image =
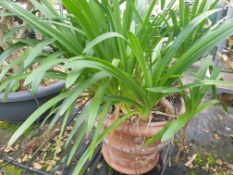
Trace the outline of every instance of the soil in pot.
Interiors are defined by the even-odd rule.
[[[144,146],[144,142],[151,137],[157,134],[164,126],[168,121],[170,115],[162,115],[163,111],[159,114],[152,115],[150,122],[143,122],[138,120],[137,117],[131,119],[124,122],[106,137],[104,141],[103,140],[102,150],[104,158],[109,165],[114,169],[122,173],[132,175],[143,174],[150,171],[158,165],[159,157],[160,155],[159,150],[167,143],[161,144],[159,140],[148,146]],[[185,112],[183,100],[179,97],[179,105],[175,105],[178,107],[175,114],[179,115]],[[117,116],[109,115],[106,120],[104,126],[106,128],[110,126],[115,120]]]

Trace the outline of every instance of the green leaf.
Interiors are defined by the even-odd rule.
[[[60,43],[58,45],[63,48],[64,48],[71,53],[76,54],[80,53],[81,49],[79,43],[76,41],[75,41],[73,37],[68,37],[52,26],[42,21],[41,18],[34,15],[25,9],[21,7],[13,2],[8,1],[4,0],[0,0],[0,4],[5,8],[12,12],[13,13],[18,16],[29,24],[29,25],[34,27],[35,28],[47,37],[55,39],[55,40]]]
[[[137,106],[137,107],[142,109],[144,107],[136,101],[127,97],[123,96],[111,95],[107,95],[109,96],[105,96],[104,99],[104,101],[105,99],[107,103],[108,101],[115,102],[123,103],[123,102],[132,104],[133,105]]]
[[[87,125],[84,123],[84,124],[79,131],[80,131],[78,134],[76,139],[75,140],[74,144],[71,149],[69,153],[68,159],[67,160],[67,164],[65,165],[70,165],[71,162],[73,157],[77,150],[81,142],[84,137]],[[78,165],[80,163],[79,161]]]
[[[155,87],[151,88],[147,88],[148,91],[156,93],[170,94],[177,93],[182,93],[182,90],[180,88],[172,87]]]
[[[29,84],[32,83],[32,94],[36,94],[36,93],[41,82],[44,77],[45,73],[54,66],[59,64],[65,62],[65,59],[57,58],[62,55],[63,55],[63,52],[56,52],[47,57],[47,59],[43,62],[44,63],[40,66],[29,75],[24,82],[24,86]]]
[[[185,113],[185,114],[178,117],[179,118],[175,120],[171,122],[171,123],[167,129],[164,133],[162,137],[161,138],[161,142],[165,142],[167,141],[177,133],[190,119],[192,115],[193,114],[189,114]]]
[[[83,52],[84,53],[86,53],[90,50],[96,45],[104,41],[104,40],[116,37],[121,38],[125,40],[126,40],[126,38],[120,34],[116,32],[107,32],[109,33],[105,33],[99,36],[89,43],[87,44]]]
[[[102,81],[107,81],[102,83],[101,83],[99,88],[97,90],[93,98],[91,103],[89,115],[87,125],[87,134],[89,134],[90,133],[92,129],[98,113],[99,111],[100,106],[105,93],[106,93],[106,89],[108,88],[109,82],[108,80],[104,80]]]
[[[25,59],[26,55],[24,55],[26,54],[22,55],[16,59],[11,61],[10,64],[5,67],[1,70],[0,77],[0,82],[1,82],[3,77],[5,76],[8,71],[16,66],[20,63]]]
[[[36,46],[32,48],[28,56],[25,60],[24,65],[26,67],[28,67],[38,55],[42,52],[45,47],[54,42],[54,39],[46,39],[48,40],[44,40],[36,45]]]
[[[100,144],[106,136],[110,134],[110,132],[111,132],[118,126],[126,120],[138,112],[134,111],[132,111],[118,119],[109,127],[105,129],[103,133],[98,137],[98,140],[96,144]],[[76,175],[80,173],[82,169],[83,166],[87,160],[88,160],[89,156],[90,147],[87,148],[89,149],[87,149],[79,160],[79,162],[75,168],[72,174],[72,175]]]
[[[219,103],[219,101],[217,100],[211,100],[207,102],[198,107],[194,112],[190,113],[187,112],[183,115],[179,116],[176,120],[172,121],[168,128],[164,133],[161,139],[161,142],[165,142],[175,135],[192,117],[199,113],[203,110],[215,104]]]
[[[215,13],[220,10],[213,10],[206,12],[196,18],[189,23],[180,33],[169,48],[164,56],[161,60],[162,60],[159,64],[159,69],[158,69],[155,74],[157,79],[156,80],[158,81],[154,82],[157,84],[159,81],[161,76],[164,71],[168,71],[166,69],[170,62],[172,58],[177,51],[181,46],[183,42],[189,35],[200,23],[202,21],[209,16]],[[172,74],[169,75],[174,75],[178,73],[175,73],[174,69],[171,69]],[[180,65],[181,64],[176,63],[181,60],[179,57],[178,61],[174,64],[176,64]],[[184,60],[190,63],[190,59],[189,59]],[[166,77],[168,77],[168,74],[166,74]],[[200,52],[195,51],[199,54]],[[202,54],[203,56],[203,53]]]
[[[147,146],[148,146],[153,143],[159,140],[159,138],[160,140],[166,130],[168,129],[171,123],[167,123],[156,135],[150,138],[146,141],[144,145]]]
[[[37,120],[40,116],[53,106],[62,100],[67,96],[70,95],[70,92],[65,92],[67,93],[63,93],[59,95],[58,95],[47,102],[45,103],[32,114],[28,117],[28,118],[16,131],[10,139],[8,143],[8,145],[10,145],[14,144],[19,137]]]
[[[0,56],[0,66],[3,62],[4,61],[10,56],[11,52],[12,53],[19,49],[23,48],[25,45],[24,43],[17,43],[12,46],[6,49]]]
[[[73,70],[67,75],[66,82],[66,88],[70,88],[75,82],[78,78],[78,76],[79,78],[81,74],[83,69],[79,70]]]
[[[64,133],[66,127],[68,123],[68,120],[71,115],[71,114],[73,111],[73,109],[75,105],[74,104],[69,107],[71,108],[69,108],[64,116],[64,117],[61,128],[60,127],[60,132],[56,141],[56,145],[55,150],[56,150],[57,150],[61,147],[61,143],[62,137]],[[57,153],[56,152],[56,151],[55,151],[54,155],[55,157]]]
[[[150,74],[147,66],[146,59],[144,55],[143,50],[138,39],[133,33],[129,32],[128,35],[128,36],[130,43],[132,49],[135,55],[144,75],[147,86],[147,87],[151,87],[152,86],[152,82]]]
[[[75,134],[76,133],[77,133],[80,127],[84,122],[84,119],[88,116],[89,110],[90,105],[87,105],[87,107],[86,105],[81,113],[80,115],[79,113],[75,119],[75,122],[73,126],[73,129],[69,135],[67,139],[65,145],[66,150],[69,145],[71,141]],[[85,126],[84,128],[86,128]]]
[[[108,103],[104,105],[103,109],[98,118],[98,124],[94,132],[94,137],[93,135],[92,141],[90,145],[89,159],[90,158],[93,156],[95,149],[96,148],[98,144],[97,143],[98,137],[99,137],[101,133],[101,129],[102,131],[104,127],[103,128],[103,124],[107,116],[107,112],[108,112],[111,106],[111,105],[112,104]]]
[[[148,102],[148,99],[145,92],[132,77],[131,75],[126,73],[120,69],[114,66],[108,62],[98,58],[90,57],[86,57],[82,58],[78,57],[73,58],[73,59],[77,58],[77,60],[71,61],[71,62],[67,64],[67,67],[75,65],[82,65],[83,67],[90,68],[94,68],[105,72],[109,75],[113,76],[126,84],[128,87],[130,89],[142,99],[144,103]],[[85,58],[89,60],[84,60]]]
[[[59,114],[60,116],[64,114],[65,112],[69,107],[72,103],[74,103],[81,93],[85,91],[89,86],[98,81],[107,77],[109,76],[105,74],[107,73],[99,72],[97,73],[89,79],[87,80],[79,86],[77,87],[79,88],[74,89],[71,95],[72,96],[70,96],[66,98],[61,106],[61,108]]]

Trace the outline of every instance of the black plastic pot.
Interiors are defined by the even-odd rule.
[[[49,100],[54,97],[62,90],[64,86],[64,82],[59,82],[46,87],[40,87],[37,92],[37,93],[34,97],[31,92],[32,91],[23,91],[11,93],[9,94],[7,103],[6,101],[5,103],[3,99],[3,94],[0,93],[0,120],[4,120],[13,122],[17,122],[26,120],[37,108]]]

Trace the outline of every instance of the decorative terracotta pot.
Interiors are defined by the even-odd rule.
[[[149,124],[149,125],[145,124],[138,126],[133,125],[126,122],[119,126],[105,139],[103,143],[102,148],[103,155],[107,163],[113,168],[118,171],[122,173],[135,175],[136,174],[142,174],[147,172],[151,170],[158,164],[159,158],[159,141],[156,142],[147,147],[143,146],[143,142],[150,137],[154,135],[160,131],[167,122],[163,121],[164,122],[158,122]],[[108,117],[105,123],[106,127],[111,125],[115,121]]]
[[[127,121],[125,121],[113,131],[108,135],[103,142],[102,148],[103,156],[106,161],[111,167],[119,172],[126,174],[132,175],[136,175],[143,174],[150,171],[157,166],[159,159],[160,154],[159,151],[164,145],[158,141],[146,147],[144,145],[145,140],[155,135],[163,128],[167,121],[156,122],[146,123],[142,123],[138,124]],[[107,128],[115,121],[113,117],[108,116],[103,127]],[[179,112],[179,114],[184,112],[184,105],[181,105]]]

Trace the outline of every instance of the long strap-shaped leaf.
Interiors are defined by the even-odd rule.
[[[87,125],[87,134],[90,134],[99,111],[100,106],[102,102],[104,95],[106,92],[106,90],[109,84],[109,80],[105,80],[107,79],[103,80],[104,83],[101,83],[92,100],[90,108],[88,120]],[[107,82],[104,82],[105,81]]]
[[[146,84],[147,87],[151,87],[152,85],[152,80],[151,82],[152,78],[151,80],[150,70],[148,70],[147,63],[147,61],[144,55],[144,53],[141,45],[140,44],[139,40],[138,39],[134,34],[130,32],[129,34],[128,32],[128,36],[131,46],[131,47],[136,57],[140,67],[142,70],[143,74],[145,78]]]
[[[198,60],[201,56],[211,49],[219,43],[223,41],[230,35],[233,33],[233,20],[230,20],[232,21],[224,24],[214,31],[212,31],[207,34],[201,38],[197,41],[195,43],[188,51],[183,54],[171,68],[167,73],[166,75],[165,82],[171,75],[178,74],[179,74],[186,70],[187,68],[188,67]]]
[[[40,54],[45,47],[54,42],[54,39],[46,39],[48,40],[44,40],[36,45],[37,46],[33,47],[28,56],[25,60],[24,64],[25,66],[26,67],[31,64],[34,59],[35,58]]]
[[[10,145],[14,144],[19,137],[36,121],[39,117],[49,109],[60,101],[64,99],[66,96],[70,95],[70,92],[65,92],[67,93],[63,93],[53,98],[44,104],[38,109],[30,116],[29,117],[16,131],[10,139],[8,143]]]
[[[103,72],[99,72],[95,74],[90,78],[88,79],[83,83],[75,89],[72,91],[72,95],[66,98],[61,106],[61,107],[58,112],[60,116],[64,114],[71,104],[75,102],[82,92],[83,92],[90,86],[94,83],[105,78],[109,76],[109,75]]]
[[[32,93],[35,94],[47,70],[51,69],[54,66],[65,61],[65,59],[59,58],[59,59],[57,58],[63,54],[63,52],[56,52],[54,53],[48,57],[47,56],[47,60],[43,62],[45,64],[43,64],[38,68],[31,73],[26,79],[24,83],[24,85],[28,85],[28,84],[32,83]]]
[[[134,111],[132,111],[125,115],[120,118],[113,123],[112,125],[105,129],[103,133],[99,136],[97,141],[96,144],[100,144],[106,136],[110,134],[110,132],[111,132],[118,126],[126,120],[138,112]],[[88,160],[91,147],[89,147],[84,153],[82,156],[79,160],[79,162],[75,168],[72,174],[72,175],[76,175],[79,174],[82,169],[82,168],[87,160]]]
[[[49,36],[53,38],[57,41],[59,42],[60,46],[67,49],[68,50],[72,53],[75,54],[77,54],[81,52],[81,48],[77,47],[78,45],[72,42],[73,39],[71,40],[67,38],[60,32],[51,26],[44,22],[40,20],[40,18],[32,14],[18,5],[10,1],[6,0],[0,0],[0,4],[6,8],[10,11],[16,14],[22,18],[38,30],[42,32],[44,35]]]
[[[108,62],[98,58],[90,57],[84,57],[82,58],[78,57],[74,57],[73,59],[77,58],[77,59],[68,63],[68,67],[75,64],[80,65],[78,66],[83,65],[83,67],[90,68],[94,68],[106,72],[119,80],[124,82],[135,94],[137,94],[140,99],[145,103],[149,103],[149,101],[145,90],[141,87],[139,85],[131,76],[131,75],[126,73],[118,68],[114,66]]]
[[[167,66],[178,49],[179,49],[183,42],[195,28],[202,21],[209,16],[215,13],[220,10],[212,10],[207,12],[206,12],[201,15],[190,22],[188,26],[184,28],[180,34],[178,36],[170,47],[166,54],[161,60],[159,64],[160,64],[160,66],[158,70],[156,71],[155,76],[157,77],[155,83],[156,86],[158,82],[161,78],[160,78],[167,68]]]

